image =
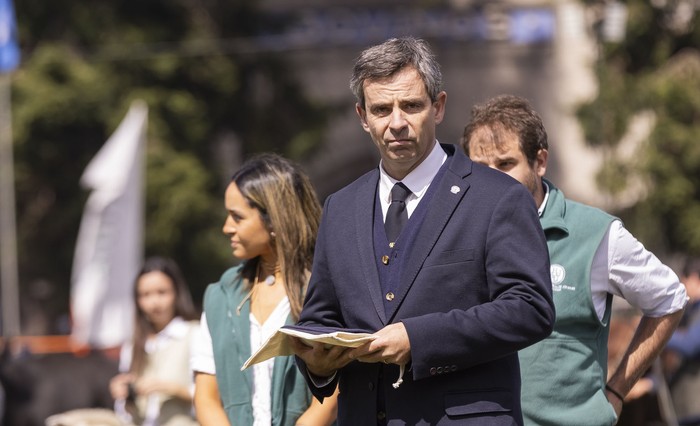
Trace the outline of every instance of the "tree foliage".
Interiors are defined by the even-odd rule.
[[[644,183],[645,191],[637,203],[618,213],[632,232],[649,247],[662,253],[700,254],[700,120],[700,32],[700,11],[693,9],[696,2],[681,0],[656,1],[630,0],[625,3],[629,11],[625,39],[617,44],[601,40],[601,57],[598,65],[599,91],[597,97],[580,108],[579,115],[588,143],[606,150],[611,154],[599,173],[600,188],[615,196],[626,190],[637,180]],[[648,137],[638,147],[634,156],[623,156],[615,154],[633,119],[645,112],[651,112],[655,123]],[[588,2],[592,7],[597,2]]]
[[[25,298],[31,283],[39,280],[52,282],[57,294],[46,308],[59,313],[67,311],[73,253],[86,193],[78,187],[82,171],[123,118],[132,100],[143,99],[149,106],[146,185],[146,255],[159,254],[173,257],[182,267],[198,302],[206,285],[215,280],[233,261],[221,229],[225,214],[223,207],[223,189],[242,156],[261,151],[276,151],[297,159],[317,147],[325,117],[320,108],[306,100],[289,69],[280,58],[255,49],[255,37],[271,24],[252,1],[180,0],[127,1],[23,0],[15,3],[23,61],[13,77],[13,114],[20,284]],[[248,49],[235,48],[240,40]]]

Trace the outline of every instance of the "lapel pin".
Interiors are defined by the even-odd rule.
[[[454,185],[450,188],[451,193],[456,194],[460,192],[460,188],[458,186]]]

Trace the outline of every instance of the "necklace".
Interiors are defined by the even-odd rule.
[[[280,271],[280,266],[277,262],[273,268],[264,268],[267,269],[272,269],[272,273],[267,275],[263,281],[266,285],[271,286],[275,284],[276,280],[276,276]],[[256,272],[256,283],[259,282],[258,280],[260,273],[264,266],[261,260],[258,265],[258,269]]]
[[[268,286],[274,285],[276,281],[276,275],[280,272],[281,268],[278,263],[276,264],[271,275],[270,273],[263,281],[259,281],[260,272],[262,268],[262,261],[258,265],[252,287],[248,293],[239,304],[236,309],[237,315],[240,315],[241,310],[244,304],[252,297],[256,287],[254,286],[258,283],[264,283]]]

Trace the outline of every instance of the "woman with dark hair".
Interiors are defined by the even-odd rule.
[[[240,265],[225,271],[219,282],[209,286],[205,292],[202,320],[202,344],[196,346],[192,364],[196,382],[194,402],[198,419],[203,426],[229,424],[237,426],[264,425],[328,425],[336,419],[336,399],[328,399],[322,404],[313,399],[303,378],[295,365],[294,357],[278,357],[255,365],[241,372],[242,363],[282,325],[296,323],[300,313],[311,267],[316,236],[320,219],[321,208],[308,178],[295,164],[277,155],[264,154],[250,159],[234,174],[225,194],[225,205],[228,212],[222,232],[229,237],[234,257],[242,261]]]
[[[173,260],[161,257],[152,257],[146,260],[136,279],[133,292],[136,307],[134,329],[132,341],[122,346],[119,365],[120,373],[110,381],[110,390],[115,400],[115,411],[124,421],[138,425],[162,425],[175,426],[196,424],[192,414],[192,390],[193,382],[189,364],[191,341],[198,328],[197,315],[188,288],[179,268]]]

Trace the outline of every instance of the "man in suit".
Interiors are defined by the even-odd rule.
[[[624,228],[618,219],[600,210],[565,198],[563,192],[543,177],[547,169],[548,149],[547,135],[540,117],[525,99],[505,94],[474,107],[471,121],[465,128],[461,145],[472,160],[501,171],[519,180],[530,192],[537,205],[549,248],[554,299],[557,315],[553,333],[544,340],[523,350],[519,353],[522,373],[522,406],[526,425],[609,425],[615,423],[622,409],[624,397],[661,351],[679,322],[687,299],[686,293],[676,274],[649,251]],[[611,375],[607,370],[607,348],[613,294],[623,298],[643,314],[628,348]]]
[[[317,399],[330,396],[338,383],[340,390],[337,422],[341,425],[522,425],[517,351],[548,336],[554,320],[547,248],[532,198],[516,180],[472,162],[453,145],[440,145],[434,132],[445,112],[446,94],[441,88],[440,68],[427,44],[420,39],[391,39],[362,52],[354,66],[351,87],[357,99],[356,109],[363,129],[369,133],[381,156],[380,166],[327,198],[317,241],[313,268],[300,325],[372,331],[375,339],[354,350],[293,341],[298,363]],[[391,383],[403,374],[403,382]]]

